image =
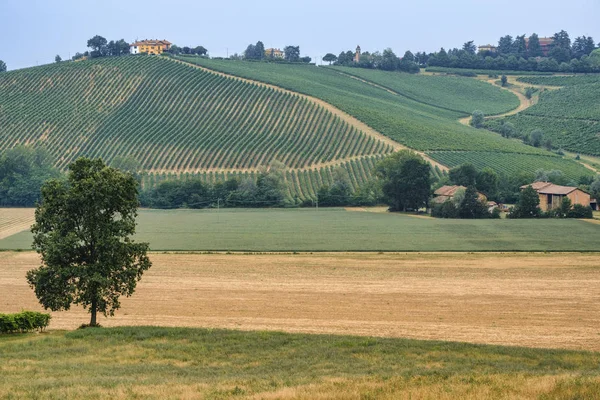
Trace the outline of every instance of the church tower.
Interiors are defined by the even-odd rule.
[[[358,63],[360,60],[361,53],[361,49],[360,46],[357,46],[355,55],[354,60],[354,62]]]

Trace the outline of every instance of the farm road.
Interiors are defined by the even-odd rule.
[[[466,253],[384,254],[364,253],[306,254],[295,255],[189,254],[151,254],[154,265],[141,281],[135,296],[123,299],[123,306],[114,318],[99,320],[103,326],[132,325],[151,325],[230,328],[248,330],[274,330],[294,332],[344,334],[443,340],[536,347],[600,350],[600,263],[596,254],[516,254]],[[26,271],[39,265],[36,253],[0,252],[0,312],[16,312],[22,309],[41,309],[25,280]],[[51,329],[72,329],[89,320],[88,314],[77,307],[72,311],[53,314]]]

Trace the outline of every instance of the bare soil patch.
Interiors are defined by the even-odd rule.
[[[123,299],[123,306],[114,318],[99,320],[104,326],[145,325],[235,328],[246,330],[276,330],[294,332],[346,334],[443,340],[536,347],[600,350],[600,262],[595,254],[495,254],[440,253],[406,254],[343,253],[306,254],[151,254],[154,265],[140,283],[134,297]],[[0,253],[0,312],[15,312],[24,309],[41,309],[25,280],[26,271],[39,265],[36,253]],[[88,313],[75,307],[72,311],[53,314],[51,329],[73,329],[88,320]]]

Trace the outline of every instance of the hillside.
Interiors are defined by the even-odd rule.
[[[516,170],[532,172],[539,168],[560,169],[573,178],[592,173],[578,164],[562,159],[546,151],[505,139],[494,133],[461,125],[458,121],[476,107],[491,113],[502,113],[519,105],[514,95],[488,84],[470,79],[441,76],[417,76],[377,71],[352,71],[301,65],[286,65],[215,60],[184,56],[178,60],[162,57],[131,56],[62,63],[8,72],[0,75],[0,151],[22,144],[46,147],[57,160],[56,166],[63,169],[78,156],[102,157],[108,162],[119,156],[134,156],[147,172],[143,184],[152,185],[164,179],[197,177],[212,182],[230,177],[250,177],[275,160],[285,164],[290,197],[313,200],[320,186],[332,183],[334,169],[340,165],[347,170],[354,189],[368,180],[378,159],[405,146],[449,167],[468,161],[480,167],[491,167],[501,172]]]
[[[539,168],[562,169],[571,179],[591,174],[590,170],[572,161],[565,160],[548,151],[525,145],[519,141],[506,139],[492,132],[461,125],[457,120],[468,114],[467,110],[475,103],[463,97],[453,100],[446,92],[448,87],[454,85],[456,92],[472,93],[475,89],[482,90],[484,94],[477,97],[479,107],[501,113],[517,105],[515,96],[487,83],[447,76],[427,76],[416,78],[408,74],[352,69],[351,73],[361,75],[363,81],[347,75],[349,69],[326,68],[302,65],[269,64],[223,60],[213,60],[195,57],[181,57],[184,61],[198,64],[208,68],[277,85],[322,99],[344,111],[389,137],[406,146],[423,152],[433,159],[442,163],[451,156],[454,163],[474,162],[481,167],[490,167],[501,173],[514,169],[522,172],[533,172]],[[499,155],[492,158],[488,157],[491,152]],[[425,95],[417,98],[419,91]]]
[[[539,100],[537,104],[518,114],[501,120],[491,121],[488,125],[491,129],[500,130],[500,125],[505,121],[512,123],[520,134],[527,134],[536,129],[542,129],[545,137],[550,139],[555,147],[578,153],[600,156],[600,75],[583,75],[581,76],[526,77],[519,78],[519,82],[546,87],[561,87],[557,90],[544,90],[540,93]]]

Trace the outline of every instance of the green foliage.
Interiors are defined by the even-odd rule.
[[[565,86],[570,86],[584,84],[589,84],[600,83],[600,74],[585,74],[587,75],[565,76],[528,76],[518,77],[517,81],[534,85],[549,86],[556,86],[560,87]]]
[[[587,207],[580,204],[575,204],[569,212],[568,211],[567,217],[570,218],[586,219],[590,219],[594,218],[593,214],[593,210],[589,206]]]
[[[17,146],[0,154],[0,206],[12,206],[31,207],[40,199],[40,189],[46,180],[59,177],[59,173],[53,166],[52,158],[45,148],[36,148],[21,146]]]
[[[477,128],[481,128],[483,125],[485,117],[483,112],[480,110],[475,110],[472,114],[471,122],[470,122],[473,127]]]
[[[458,217],[466,219],[470,219],[489,218],[489,214],[486,204],[481,201],[478,196],[477,189],[473,186],[469,186],[466,190],[463,198],[458,208]]]
[[[466,187],[475,185],[477,181],[477,170],[472,164],[466,163],[454,168],[449,171],[449,178],[452,184]]]
[[[377,175],[382,181],[382,190],[388,203],[392,211],[405,211],[408,209],[417,210],[422,207],[426,206],[430,195],[431,179],[431,169],[430,165],[418,155],[410,151],[402,150],[383,159],[376,167]]]
[[[0,61],[0,73],[8,71],[7,70],[7,66],[5,62],[1,60]]]
[[[511,211],[509,215],[510,218],[535,218],[541,216],[541,211],[539,207],[540,202],[538,194],[533,188],[532,186],[528,186],[522,190],[517,204]]]
[[[503,74],[501,77],[501,86],[504,87],[507,85],[508,81],[507,76]]]
[[[44,331],[49,324],[51,318],[51,314],[29,311],[21,311],[23,312],[12,314],[0,314],[0,334],[15,333],[23,333],[30,332],[35,330]]]
[[[112,315],[120,306],[119,297],[132,295],[139,280],[151,264],[146,254],[148,249],[148,243],[136,243],[129,238],[135,231],[138,202],[137,183],[132,176],[106,166],[100,159],[92,160],[81,158],[69,166],[67,181],[49,180],[42,188],[42,200],[36,209],[35,222],[31,229],[34,236],[33,248],[42,256],[42,266],[27,273],[27,279],[43,307],[54,311],[68,310],[73,302],[89,309],[91,314],[91,326],[96,325],[96,315],[98,311],[106,315]]]
[[[473,69],[469,68],[453,68],[434,66],[436,67],[430,66],[426,68],[427,72],[441,73],[454,74],[458,74],[462,72],[471,72],[477,75],[496,75],[498,76],[503,74],[506,75],[524,75],[545,76],[552,75],[552,72],[534,71],[508,70]]]

